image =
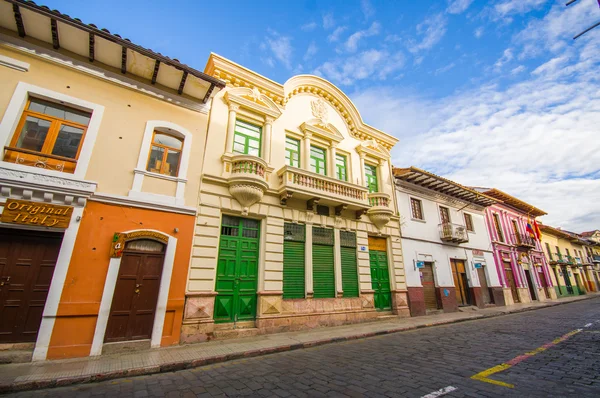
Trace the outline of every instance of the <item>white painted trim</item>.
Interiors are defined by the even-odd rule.
[[[129,196],[143,200],[148,200],[160,203],[180,205],[184,204],[185,187],[187,182],[187,173],[192,145],[192,133],[183,127],[169,121],[153,120],[148,120],[146,125],[136,168],[134,171],[134,180],[131,189],[128,194]],[[147,172],[146,168],[155,129],[166,128],[172,130],[168,133],[178,136],[183,139],[183,146],[181,152],[181,156],[178,173],[176,177],[162,175],[157,173]],[[164,179],[177,182],[177,189],[174,197],[167,195],[161,195],[142,192],[143,181],[146,176]]]
[[[49,291],[46,301],[40,326],[33,354],[32,361],[41,361],[47,358],[48,349],[55,322],[56,316],[67,274],[73,251],[80,224],[80,217],[83,215],[84,207],[74,207],[69,227],[65,231],[61,245]]]
[[[83,180],[86,174],[104,111],[104,106],[87,101],[23,82],[19,82],[11,99],[0,125],[0,146],[4,146],[8,145],[14,134],[20,119],[28,98],[30,94],[47,99],[51,101],[60,101],[66,104],[81,108],[91,112],[91,118],[84,139],[74,173],[72,175],[75,179],[79,179]],[[36,168],[35,173],[40,174],[58,177],[63,177],[68,174],[63,172]],[[11,163],[2,161],[0,164],[6,167],[10,167]]]
[[[145,229],[122,232],[127,233],[142,231],[150,231],[159,233],[168,237],[168,242],[166,248],[157,304],[151,337],[151,347],[155,348],[160,347],[167,305],[169,291],[177,246],[177,238],[168,235],[161,231]],[[122,258],[111,258],[109,261],[109,266],[105,283],[91,349],[90,356],[96,356],[101,355],[109,316],[117,280]]]
[[[139,197],[115,195],[106,193],[95,193],[89,200],[116,205],[124,205],[161,211],[171,212],[192,215],[196,215],[197,209],[194,207],[176,205],[174,199],[172,196],[137,193]],[[155,201],[155,197],[167,199],[163,202]]]
[[[22,72],[26,72],[30,69],[30,64],[10,57],[3,55],[0,54],[0,65],[3,66],[17,70]]]

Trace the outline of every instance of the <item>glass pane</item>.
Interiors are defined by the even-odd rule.
[[[180,152],[174,151],[169,150],[167,153],[166,164],[165,166],[167,167],[163,174],[166,174],[172,176],[177,176],[177,174],[180,158]]]
[[[75,159],[84,133],[83,129],[66,125],[61,125],[56,141],[52,150],[53,155],[61,156]]]
[[[245,144],[246,142],[246,137],[240,134],[236,133],[234,136],[234,142],[236,143]]]
[[[91,117],[91,113],[71,108],[63,105],[35,98],[30,98],[29,110],[62,119],[67,120],[87,126]]]
[[[20,133],[16,146],[18,148],[26,149],[36,151],[41,151],[49,129],[51,124],[49,121],[30,116],[27,116],[23,127]]]
[[[318,227],[313,227],[313,243],[315,244],[334,245],[333,229],[322,228]]]
[[[234,143],[233,150],[234,153],[246,154],[246,148],[244,144],[238,143]]]
[[[164,151],[164,148],[152,146],[147,167],[147,171],[158,173],[160,173]]]
[[[314,147],[311,146],[311,157],[313,157],[319,159],[325,159],[325,150],[320,148]]]
[[[261,133],[261,128],[257,126],[250,124],[237,120],[236,122],[236,126],[235,131],[254,138],[259,139],[260,139]]]
[[[340,231],[340,242],[341,246],[346,247],[356,247],[356,233],[347,231]]]
[[[159,144],[170,147],[176,149],[182,149],[182,144],[183,144],[182,140],[179,139],[175,137],[165,134],[155,133],[153,143]]]
[[[222,220],[222,225],[231,226],[239,226],[240,220],[238,217],[231,216],[227,215],[223,215]]]
[[[248,153],[246,154],[258,157],[260,156],[259,149],[257,148],[248,148]]]
[[[131,241],[126,244],[126,250],[144,251],[157,252],[163,252],[164,244],[153,240],[147,239],[140,239],[138,240]]]
[[[301,224],[285,223],[284,226],[284,240],[290,241],[294,241],[305,242],[305,226]]]

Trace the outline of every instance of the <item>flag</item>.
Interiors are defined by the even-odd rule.
[[[536,236],[530,221],[529,219],[526,226],[526,230],[528,234],[529,234],[531,238],[536,239]]]
[[[534,219],[534,223],[533,226],[536,237],[538,241],[541,241],[541,231],[537,222],[538,221]],[[600,3],[600,0],[598,0],[599,1]]]

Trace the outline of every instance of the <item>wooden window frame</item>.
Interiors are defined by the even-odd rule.
[[[464,217],[465,225],[467,231],[470,232],[475,232],[474,226],[473,219],[472,215],[468,213],[463,213]]]
[[[286,157],[287,158],[289,152],[289,160],[287,164],[292,167],[295,167],[300,168],[301,166],[301,144],[300,140],[290,136],[286,136],[286,141],[285,145]],[[296,142],[298,144],[297,146],[298,150],[296,151],[288,147],[288,140],[292,140]],[[298,164],[296,165],[291,164],[292,162],[292,156],[290,156],[294,153],[298,153]]]
[[[348,182],[348,158],[345,154],[336,153],[335,160],[336,161],[335,166],[335,177],[339,180]],[[342,169],[345,176],[345,178],[341,178],[341,173]],[[343,162],[341,165],[338,161],[342,160],[343,158]]]
[[[149,150],[147,158],[146,170],[152,173],[154,173],[174,177],[178,177],[181,163],[182,157],[183,148],[185,144],[185,139],[176,135],[167,133],[160,131],[154,130],[153,132]],[[152,148],[156,146],[164,149],[163,157],[162,158],[160,171],[154,172],[149,170],[150,155],[152,152]],[[166,159],[168,155],[169,150],[176,151],[180,154],[176,170],[174,176],[172,176],[166,172]],[[169,136],[176,139],[181,142],[181,148],[177,149],[166,145],[155,143],[155,136],[157,133]]]
[[[309,159],[315,159],[316,163],[316,169],[312,171],[312,165],[310,164],[308,165],[311,171],[314,173],[321,175],[327,176],[327,153],[328,153],[326,149],[319,146],[313,145],[311,145],[310,148],[311,152],[309,157],[311,158]],[[323,151],[323,155],[324,155],[323,159],[317,158],[312,155],[312,149],[314,148]],[[323,174],[318,171],[320,169],[319,164],[321,161],[323,164]]]
[[[262,158],[262,150],[263,126],[253,123],[247,121],[239,118],[237,118],[235,122],[233,142],[233,146],[231,149],[232,153],[242,154],[249,155],[249,140],[258,141],[258,153],[257,157]],[[237,126],[240,122],[244,124],[250,125],[255,127],[259,129],[259,138],[257,139],[241,132],[237,131]],[[236,136],[240,136],[244,138],[244,153],[236,152],[234,149],[236,142],[235,140]],[[254,156],[253,154],[249,156]]]
[[[548,254],[550,262],[551,261],[553,261],[553,254],[552,254],[550,246],[548,242],[545,242],[546,250]]]
[[[423,211],[422,200],[415,198],[410,197],[409,200],[410,198],[411,215],[412,219],[420,221],[424,221],[424,215]],[[420,217],[418,217],[415,213],[415,208],[414,204],[415,202],[418,206],[418,212],[420,213]]]
[[[365,175],[365,182],[368,189],[369,193],[379,193],[378,174],[378,167],[375,165],[373,165],[366,163],[363,171]],[[367,169],[375,172],[371,174],[367,173]]]
[[[442,224],[447,223],[451,223],[451,218],[450,211],[449,207],[443,206],[438,206],[440,221]],[[443,215],[443,210],[441,209],[445,209],[447,212],[448,219],[445,221]]]
[[[85,139],[89,124],[85,125],[64,119],[33,111],[28,109],[30,105],[32,97],[28,97],[20,118],[11,140],[9,149],[14,151],[37,155],[42,155],[45,157],[61,160],[65,160],[76,163],[78,159]],[[50,122],[50,126],[42,147],[40,151],[29,150],[16,147],[17,143],[22,134],[22,130],[28,116],[30,116]],[[61,125],[66,125],[84,130],[79,144],[75,158],[66,157],[52,154],[52,150],[56,142]],[[68,105],[57,103],[57,105],[61,105],[76,110],[78,109]],[[53,101],[40,99],[47,102],[54,103]],[[89,112],[91,121],[92,114],[93,113]]]
[[[498,237],[498,240],[503,243],[505,242],[504,234],[503,233],[499,214],[494,212],[492,217]]]

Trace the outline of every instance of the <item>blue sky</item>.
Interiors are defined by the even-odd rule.
[[[598,0],[579,0],[574,6],[564,7],[565,0],[464,0],[226,1],[104,1],[47,0],[41,3],[130,39],[136,43],[175,58],[202,71],[210,52],[218,53],[280,83],[299,73],[318,74],[335,83],[352,98],[366,122],[401,139],[393,153],[395,166],[417,165],[467,185],[494,186],[548,211],[543,222],[577,231],[600,228],[600,28],[573,42],[573,36],[600,19]]]

